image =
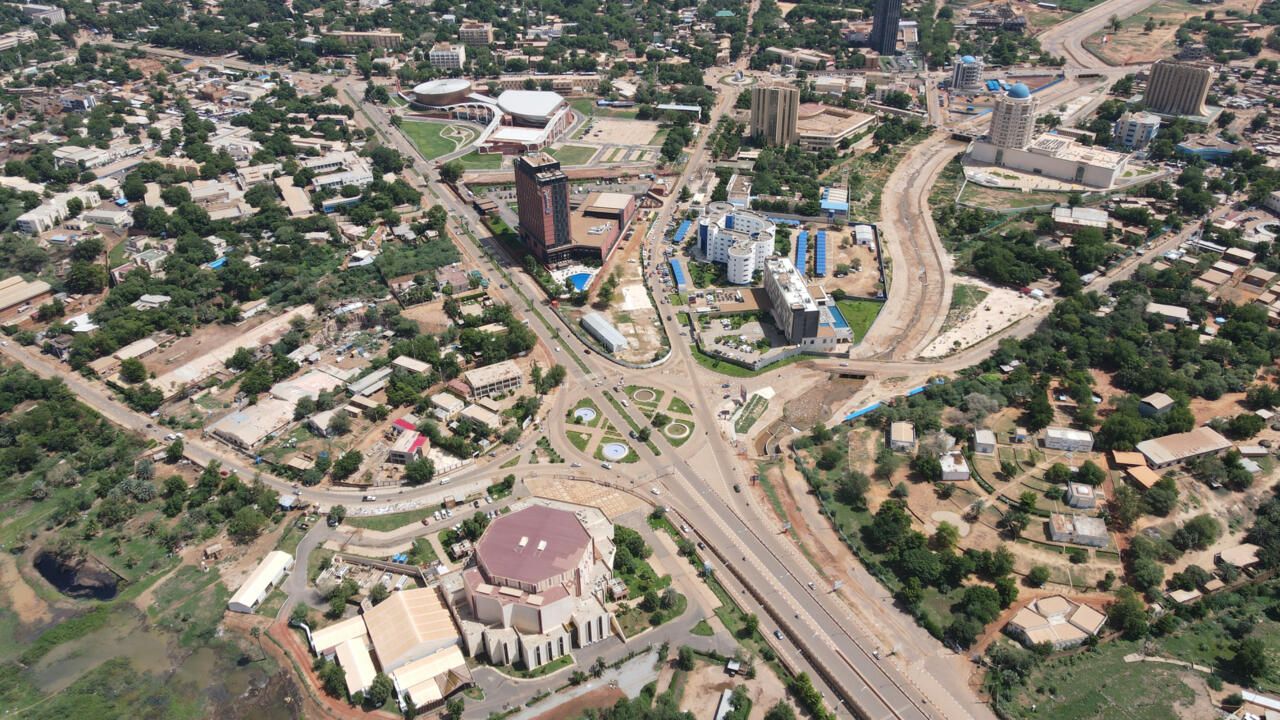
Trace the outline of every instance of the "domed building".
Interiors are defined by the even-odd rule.
[[[993,144],[1005,148],[1025,148],[1031,142],[1035,129],[1035,115],[1037,108],[1037,103],[1028,86],[1022,83],[1016,83],[1002,96],[997,97],[993,111],[989,135]]]
[[[1026,84],[1018,82],[1008,88],[1006,92],[997,96],[987,136],[971,144],[967,159],[972,163],[988,164],[1075,185],[1109,189],[1115,186],[1123,175],[1130,158],[1129,154],[1081,144],[1068,134],[1046,133],[1036,136],[1037,98]],[[1008,180],[995,180],[993,176],[974,176],[974,182],[1009,187]]]
[[[492,521],[474,547],[474,565],[453,576],[442,578],[442,589],[458,613],[464,641],[471,655],[485,655],[492,664],[504,665],[518,663],[532,670],[573,650],[613,637],[613,615],[603,606],[607,595],[618,592],[612,571],[614,557],[613,526],[599,509],[566,505],[552,501],[536,501]]]
[[[422,83],[413,88],[412,93],[413,99],[419,104],[435,107],[441,107],[463,103],[472,92],[472,83],[468,80],[461,78],[443,78]]]
[[[968,91],[978,90],[982,88],[982,76],[984,65],[982,59],[971,55],[964,55],[954,60],[951,81],[951,86],[953,90]]]

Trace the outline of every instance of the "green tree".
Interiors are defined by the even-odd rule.
[[[391,697],[394,691],[394,687],[392,682],[388,676],[381,672],[378,672],[365,694],[365,707],[372,709],[381,708]],[[376,587],[383,587],[379,585]]]
[[[144,382],[148,376],[147,370],[141,361],[136,358],[127,358],[121,362],[119,370],[120,377],[127,383],[134,384]]]
[[[1108,609],[1108,624],[1123,634],[1126,639],[1133,640],[1139,639],[1148,633],[1148,624],[1146,611],[1139,596],[1132,588],[1126,586],[1119,589],[1116,594],[1116,600]]]
[[[452,160],[440,167],[439,174],[442,181],[450,184],[455,183],[461,178],[465,170],[465,166],[458,160]]]
[[[180,438],[174,440],[166,449],[165,459],[167,463],[172,464],[179,462],[184,456],[185,450],[183,440]]]
[[[1247,637],[1238,642],[1231,663],[1231,667],[1243,685],[1253,686],[1258,679],[1267,676],[1270,668],[1270,664],[1265,644],[1262,639],[1254,637]]]
[[[688,646],[681,646],[678,651],[676,666],[679,669],[685,671],[692,671],[695,666],[694,654],[692,649]]]
[[[410,485],[421,485],[431,482],[434,476],[434,464],[429,458],[422,458],[420,459],[411,461],[405,465],[404,473],[405,479]]]
[[[780,700],[771,707],[765,714],[763,720],[796,720],[796,716],[794,710],[784,701]]]
[[[354,474],[359,468],[363,461],[363,456],[361,452],[353,450],[345,453],[334,464],[331,471],[332,478],[337,481],[345,480]]]
[[[246,544],[257,538],[265,528],[267,523],[267,518],[256,507],[246,506],[237,510],[228,524],[228,533],[234,541],[240,544]]]
[[[1050,578],[1050,571],[1048,567],[1041,565],[1036,565],[1028,572],[1027,579],[1028,584],[1038,588],[1043,586]]]
[[[1054,413],[1046,392],[1042,389],[1037,389],[1033,394],[1031,399],[1026,408],[1023,418],[1023,423],[1031,433],[1035,433],[1049,426],[1053,420]]]

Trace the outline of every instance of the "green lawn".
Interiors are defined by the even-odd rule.
[[[708,637],[714,635],[714,630],[707,621],[704,619],[696,623],[690,631],[691,634],[698,636]]]
[[[673,396],[669,404],[668,411],[670,413],[675,413],[687,415],[692,415],[691,410],[686,402],[679,397]]]
[[[1140,651],[1139,643],[1111,642],[1083,655],[1060,658],[1046,662],[1033,672],[1012,703],[1003,702],[1003,716],[1013,718],[1051,718],[1058,720],[1161,720],[1178,716],[1174,705],[1189,705],[1196,694],[1186,682],[1199,682],[1198,674],[1155,663],[1124,663],[1124,654]]]
[[[572,655],[566,654],[532,670],[520,669],[513,667],[492,666],[498,671],[510,676],[522,679],[531,679],[545,676],[567,667],[573,664]]]
[[[837,305],[853,333],[853,342],[859,342],[866,334],[881,310],[883,303],[879,301],[856,299],[838,301]]]
[[[415,523],[419,523],[423,518],[430,516],[437,508],[430,506],[404,512],[379,515],[354,517],[349,515],[343,523],[358,528],[387,532]]]
[[[638,453],[633,449],[629,443],[618,438],[604,438],[597,448],[595,455],[596,459],[609,462],[618,462],[626,464],[635,463],[639,461]],[[626,446],[628,450],[628,454],[621,459],[616,461],[611,460],[603,455],[603,446],[608,442],[619,442]]]
[[[713,357],[702,352],[695,347],[691,347],[691,352],[695,360],[705,368],[729,377],[746,378],[756,377],[792,364],[812,358],[803,354],[798,354],[771,364],[756,371],[751,370],[724,360]]]
[[[563,166],[585,165],[596,154],[596,148],[586,146],[574,145],[566,145],[549,151],[551,155],[561,162]]]
[[[734,422],[735,431],[740,434],[748,432],[768,407],[768,401],[758,394],[752,394]]]
[[[496,153],[481,154],[472,152],[457,159],[468,169],[487,170],[495,170],[501,167],[503,159],[503,155]]]
[[[400,129],[417,147],[424,157],[428,159],[433,159],[454,151],[457,147],[453,139],[441,135],[450,125],[443,123],[406,121],[401,124]]]
[[[629,385],[624,387],[624,391],[629,400],[639,406],[648,409],[656,408],[660,404],[664,394],[662,390],[646,386],[634,385]],[[651,391],[654,395],[654,399],[642,402],[635,397],[635,392],[641,389]]]
[[[583,398],[570,409],[567,413],[567,421],[573,424],[591,427],[598,427],[602,420],[603,416],[596,404],[589,398]],[[583,421],[575,417],[575,414],[579,409],[587,408],[595,412],[595,417],[589,421]]]
[[[680,447],[691,439],[695,435],[696,426],[691,420],[679,419],[678,418],[673,421],[678,422],[688,427],[689,431],[686,435],[678,437],[673,436],[666,432],[666,427],[660,429],[663,435],[673,447]]]
[[[636,108],[616,109],[596,106],[594,98],[575,98],[568,101],[572,108],[582,114],[588,116],[605,117],[625,119],[635,119],[637,115]]]
[[[574,431],[566,431],[566,436],[574,447],[581,452],[585,452],[590,440],[590,434]]]

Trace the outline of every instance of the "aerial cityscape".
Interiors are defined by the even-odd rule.
[[[0,718],[588,720],[1179,720],[1280,718],[1280,114],[1280,0],[649,1],[203,0],[0,3]]]

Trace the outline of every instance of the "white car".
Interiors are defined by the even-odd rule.
[[[651,489],[651,493],[655,496],[660,496],[661,494],[661,490],[655,487]]]

